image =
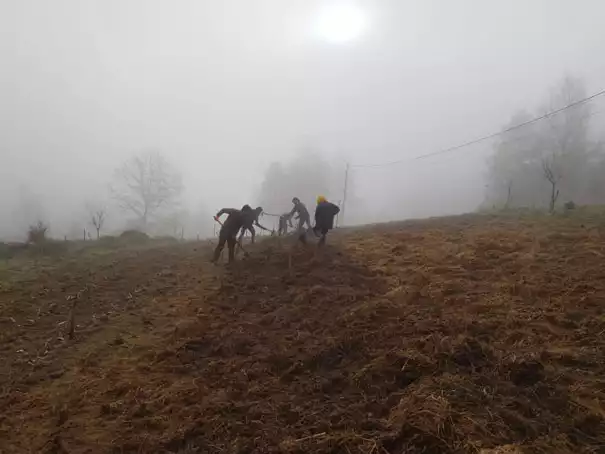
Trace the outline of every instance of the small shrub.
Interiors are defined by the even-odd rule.
[[[120,235],[120,239],[124,242],[128,244],[144,244],[149,241],[149,237],[146,233],[136,230],[126,230]]]
[[[573,210],[576,208],[576,204],[572,201],[569,201],[564,204],[564,209],[567,211]]]

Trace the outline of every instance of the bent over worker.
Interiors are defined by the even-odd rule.
[[[315,227],[313,228],[315,235],[321,235],[318,246],[323,246],[326,240],[326,236],[329,230],[333,229],[334,221],[334,217],[339,213],[340,209],[337,205],[327,201],[324,196],[317,196],[317,204],[315,212]]]
[[[251,241],[253,245],[255,238],[255,232],[254,225],[265,231],[271,231],[259,223],[259,217],[263,211],[262,207],[258,207],[253,210],[247,215],[243,226],[242,226],[240,235],[237,241],[241,242],[246,230],[250,231],[251,235]]]
[[[229,263],[233,263],[235,256],[235,249],[237,242],[237,234],[246,222],[247,218],[251,214],[252,210],[247,204],[240,210],[229,208],[224,208],[217,213],[215,220],[219,221],[219,218],[224,214],[229,214],[226,220],[222,225],[219,234],[219,240],[214,252],[212,262],[215,263],[217,262],[226,242],[229,250]]]
[[[290,217],[291,216],[298,213],[298,218],[297,232],[299,235],[299,239],[302,243],[306,243],[306,228],[311,229],[311,224],[310,215],[305,205],[301,202],[299,198],[295,197],[291,200],[294,205],[290,213]]]

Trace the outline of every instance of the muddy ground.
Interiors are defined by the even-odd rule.
[[[464,216],[335,232],[321,257],[312,250],[295,249],[289,269],[290,242],[270,238],[250,248],[250,257],[230,269],[210,266],[208,246],[193,243],[64,258],[55,263],[3,265],[0,282],[0,452],[5,453],[396,453],[498,453],[541,452],[580,453],[605,452],[605,280],[603,228],[598,224],[557,217],[523,219],[483,216]]]

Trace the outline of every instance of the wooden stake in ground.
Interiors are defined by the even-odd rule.
[[[300,242],[300,237],[296,236],[294,236],[294,242],[290,247],[288,253],[288,269],[291,276],[292,274],[292,268],[293,266],[292,261],[292,257],[294,252],[298,245],[299,240]]]
[[[73,341],[75,334],[75,311],[77,302],[77,298],[73,299],[72,306],[70,310],[69,317],[69,321],[68,338]]]

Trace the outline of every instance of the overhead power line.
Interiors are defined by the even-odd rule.
[[[423,159],[455,151],[499,136],[514,130],[522,128],[557,114],[568,109],[587,102],[605,94],[605,89],[592,95],[580,100],[574,102],[561,108],[552,111],[537,117],[516,125],[494,133],[454,146],[444,149],[409,158],[405,158],[393,161],[381,163],[364,165],[362,164],[351,164],[351,168],[368,168],[381,167],[398,164],[403,162]]]

